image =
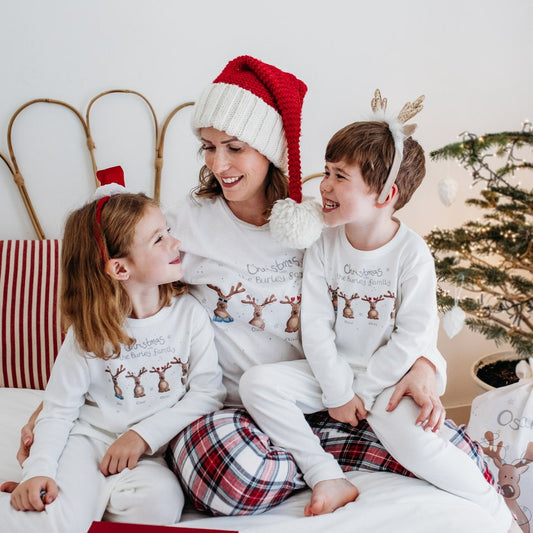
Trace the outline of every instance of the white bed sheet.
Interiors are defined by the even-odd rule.
[[[477,505],[439,490],[423,481],[387,473],[355,473],[349,473],[349,477],[358,487],[361,493],[357,500],[332,514],[309,518],[303,517],[303,507],[308,502],[310,494],[308,490],[299,492],[272,510],[261,515],[242,517],[210,517],[187,509],[179,525],[184,527],[229,530],[236,530],[242,533],[389,533],[501,533],[488,513]],[[42,391],[0,388],[0,483],[7,480],[19,480],[21,472],[15,457],[19,442],[20,428],[41,399]]]

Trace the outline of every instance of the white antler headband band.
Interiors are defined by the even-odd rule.
[[[424,95],[420,96],[413,102],[406,103],[396,118],[386,111],[387,103],[387,99],[382,97],[379,89],[376,89],[374,96],[371,101],[371,105],[374,120],[387,123],[394,139],[395,151],[393,162],[386,181],[378,198],[378,203],[384,203],[397,177],[403,157],[403,149],[404,139],[412,134],[416,128],[416,124],[405,125],[405,123],[412,118],[423,109],[422,103],[425,97]]]

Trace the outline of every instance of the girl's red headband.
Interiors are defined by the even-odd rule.
[[[94,233],[100,253],[102,259],[105,264],[109,258],[107,247],[105,243],[105,238],[101,226],[101,213],[104,206],[111,196],[120,193],[126,192],[125,187],[123,168],[119,166],[116,166],[97,171],[97,178],[100,184],[95,193],[95,197],[98,201],[96,208],[94,227]]]

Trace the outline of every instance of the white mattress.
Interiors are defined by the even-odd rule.
[[[269,512],[261,515],[242,517],[209,517],[193,511],[186,511],[179,525],[186,527],[227,530],[236,530],[242,533],[320,533],[324,532],[339,533],[389,533],[503,533],[495,525],[489,514],[479,506],[440,490],[420,480],[387,473],[354,473],[348,476],[359,487],[360,495],[357,500],[331,514],[309,518],[303,517],[303,507],[309,501],[310,491],[301,491]],[[0,467],[0,483],[7,480],[19,480],[20,468],[15,458],[21,428],[34,408],[38,405],[42,392],[30,390],[0,388],[0,455],[2,459]]]

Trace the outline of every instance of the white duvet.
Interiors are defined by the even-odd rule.
[[[486,511],[475,504],[440,490],[420,480],[387,473],[363,473],[353,472],[348,477],[359,487],[360,495],[357,500],[329,515],[307,518],[303,516],[303,507],[309,501],[310,492],[306,490],[298,493],[272,510],[262,515],[242,517],[210,517],[194,511],[186,511],[179,525],[183,527],[228,530],[235,530],[241,533],[352,533],[503,533],[495,526],[491,517]],[[15,457],[18,446],[20,429],[40,400],[42,391],[1,388],[0,396],[0,483],[7,480],[19,480],[21,472]]]

